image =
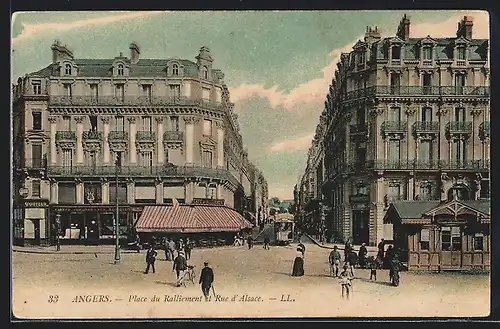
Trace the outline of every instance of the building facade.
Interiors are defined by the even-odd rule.
[[[213,67],[213,58],[208,47],[201,47],[195,61],[176,58],[162,59],[142,59],[137,43],[130,44],[130,58],[121,54],[113,59],[76,59],[68,48],[56,41],[52,46],[52,63],[41,70],[21,77],[13,87],[14,228],[14,237],[20,243],[47,243],[57,232],[69,240],[102,240],[111,237],[115,207],[118,199],[120,229],[124,232],[130,230],[147,204],[192,204],[193,200],[210,199],[222,200],[225,206],[243,212],[252,193],[252,185],[266,180],[252,177],[250,173],[252,165],[244,148],[237,120],[222,71]]]
[[[456,35],[448,38],[411,38],[410,33],[410,19],[404,15],[394,37],[382,38],[377,28],[367,28],[364,40],[356,43],[351,52],[342,54],[325,102],[326,114],[326,127],[323,136],[325,178],[322,187],[327,205],[331,210],[327,216],[329,224],[341,240],[352,239],[355,244],[366,243],[374,245],[383,238],[393,240],[392,224],[382,221],[390,204],[396,201],[446,201],[458,194],[458,200],[490,200],[490,106],[488,39],[473,39],[473,21],[466,16],[459,24]]]

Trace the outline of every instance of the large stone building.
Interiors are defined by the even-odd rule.
[[[116,200],[119,204],[119,221],[122,231],[127,231],[136,223],[146,205],[171,204],[219,204],[252,218],[263,218],[255,212],[250,217],[246,213],[261,207],[268,186],[262,174],[252,174],[256,170],[249,160],[242,139],[222,71],[213,67],[214,60],[208,48],[202,46],[195,61],[176,58],[162,59],[140,59],[140,49],[134,42],[130,46],[130,58],[120,54],[112,59],[76,59],[67,47],[56,41],[52,46],[52,63],[39,71],[22,76],[13,87],[13,118],[14,214],[15,240],[21,243],[45,243],[55,232],[55,222],[60,223],[58,231],[62,237],[72,240],[102,240],[113,235],[112,231]],[[252,197],[259,200],[256,207],[249,207]]]
[[[456,35],[445,38],[411,38],[410,33],[410,19],[404,15],[394,37],[382,38],[377,28],[367,28],[365,38],[357,42],[350,53],[342,54],[325,102],[326,113],[326,127],[323,139],[325,177],[322,188],[327,206],[331,208],[326,220],[342,241],[351,238],[355,244],[366,242],[373,246],[382,238],[397,240],[390,218],[383,219],[391,203],[399,202],[395,209],[404,209],[412,216],[436,213],[426,201],[434,201],[433,206],[455,200],[464,200],[478,214],[475,220],[484,215],[484,200],[490,200],[490,167],[489,48],[487,39],[473,39],[473,21],[466,16],[459,24]],[[466,236],[474,233],[463,228],[450,230],[437,226],[430,231],[442,234],[431,241],[445,241],[452,230],[456,236],[451,239],[467,241]],[[429,238],[429,234],[414,231],[410,241]]]

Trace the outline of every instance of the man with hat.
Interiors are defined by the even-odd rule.
[[[365,242],[364,244],[363,242],[358,253],[358,260],[360,267],[361,268],[365,268],[366,264],[366,258],[368,253]]]
[[[173,265],[173,271],[176,271],[177,279],[176,286],[178,287],[182,285],[183,284],[184,272],[187,268],[187,261],[185,257],[184,256],[184,252],[179,250],[178,255],[174,260]]]
[[[199,284],[201,284],[201,288],[207,302],[209,299],[209,295],[210,289],[214,280],[214,276],[213,271],[209,266],[209,263],[205,261],[204,264],[204,268],[202,269],[199,281]]]

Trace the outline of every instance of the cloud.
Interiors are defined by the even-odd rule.
[[[266,89],[263,84],[244,84],[230,89],[232,102],[236,102],[254,96],[259,96],[268,99],[274,109],[280,105],[289,110],[301,103],[313,101],[323,103],[339,59],[342,52],[350,52],[358,39],[362,39],[365,36],[359,36],[356,40],[340,48],[335,49],[328,54],[333,58],[329,65],[322,69],[323,77],[311,80],[297,86],[288,93],[279,91],[279,86],[276,85],[270,88]],[[458,22],[462,19],[464,15],[457,15],[438,23],[418,23],[411,26],[411,35],[414,37],[423,37],[430,35],[433,37],[447,37],[455,35]],[[474,21],[473,34],[474,38],[489,38],[489,16],[487,12],[479,11],[475,11],[467,15],[472,17]],[[386,37],[395,33],[385,33],[381,30],[382,36]]]
[[[49,23],[27,24],[23,24],[23,29],[20,35],[11,39],[13,44],[21,40],[36,37],[46,33],[66,31],[78,28],[87,27],[98,25],[103,25],[123,21],[136,19],[165,12],[160,11],[145,11],[143,12],[129,12],[121,14],[80,20],[67,23]]]
[[[314,134],[310,134],[305,136],[299,137],[295,139],[286,140],[273,145],[270,148],[271,151],[277,152],[286,151],[290,151],[307,150],[309,147],[314,136]]]

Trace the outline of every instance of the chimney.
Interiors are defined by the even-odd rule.
[[[52,53],[52,62],[55,63],[59,62],[63,60],[68,59],[72,60],[73,58],[73,54],[71,50],[65,45],[61,44],[59,40],[55,40],[51,47]]]
[[[407,40],[409,38],[410,34],[410,18],[405,14],[402,19],[398,27],[397,36],[401,39],[403,40]]]
[[[473,22],[472,17],[467,16],[463,16],[465,17],[458,23],[457,34],[456,32],[457,37],[463,37],[469,40],[473,39],[472,38],[472,32]]]
[[[132,64],[136,64],[139,60],[140,50],[139,46],[134,42],[132,42],[129,47],[129,48],[131,52],[131,62]]]
[[[380,40],[381,36],[377,26],[373,27],[375,28],[369,27],[367,26],[365,34],[364,41],[370,44],[378,40]]]

